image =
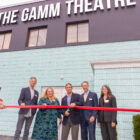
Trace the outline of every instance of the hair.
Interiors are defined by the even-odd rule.
[[[103,97],[104,96],[103,91],[104,86],[107,90],[109,92],[107,94],[108,98],[112,96],[112,92],[109,86],[107,85],[103,85],[101,89],[101,97]]]
[[[53,93],[53,98],[55,99],[54,93],[54,89],[52,87],[48,87],[43,94],[41,98],[48,98],[48,95],[47,94],[49,89],[51,89]]]
[[[73,87],[71,83],[67,83],[65,86],[65,89],[68,85],[72,87]]]
[[[87,81],[83,81],[81,84],[81,87],[85,82],[88,86],[89,84],[89,82]]]
[[[35,77],[30,77],[30,80],[35,79],[37,82],[37,78]]]

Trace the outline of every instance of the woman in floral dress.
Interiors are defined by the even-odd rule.
[[[58,140],[58,133],[57,122],[57,118],[61,119],[61,111],[58,109],[39,109],[39,110],[36,117],[35,122],[34,129],[33,127],[32,139],[39,140]],[[45,92],[44,96],[40,99],[39,104],[40,105],[60,105],[58,99],[54,97],[54,92],[53,88],[47,88],[47,90]]]

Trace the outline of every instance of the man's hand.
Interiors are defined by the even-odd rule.
[[[5,107],[5,105],[1,104],[0,107],[0,109],[4,109]]]
[[[91,123],[95,121],[95,117],[93,116],[91,116],[89,120],[90,124]]]
[[[0,99],[0,109],[4,109],[5,107],[5,106],[2,99]]]
[[[70,114],[69,110],[67,110],[64,114],[65,116],[69,116]]]
[[[25,103],[21,103],[20,107],[21,106],[25,106]]]
[[[73,108],[77,105],[75,103],[71,103],[70,106],[72,108]]]
[[[113,128],[116,126],[116,123],[112,122],[111,125]]]
[[[63,119],[59,119],[59,123],[60,125],[63,121]]]

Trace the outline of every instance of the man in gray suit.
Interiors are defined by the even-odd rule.
[[[25,123],[25,127],[23,136],[23,140],[28,140],[29,130],[32,123],[32,121],[36,112],[36,109],[23,109],[23,108],[19,110],[19,113],[17,125],[15,133],[14,140],[19,140],[22,128],[23,128],[24,123]],[[31,77],[29,81],[29,87],[25,88],[22,89],[21,92],[18,102],[20,106],[24,106],[23,107],[27,105],[37,105],[38,99],[38,91],[37,91],[34,89],[37,82],[37,79],[35,77]]]

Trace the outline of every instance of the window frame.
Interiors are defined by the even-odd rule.
[[[4,35],[3,41],[2,44],[2,49],[1,47],[0,51],[4,51],[9,50],[11,46],[12,34],[12,30],[9,30],[5,31],[0,31],[0,35]],[[6,50],[4,47],[5,42],[6,38],[6,34],[10,34],[10,39],[8,48]]]
[[[48,27],[46,24],[45,26],[41,26],[33,27],[28,28],[28,30],[26,42],[26,48],[40,48],[46,46],[47,42],[48,34]],[[36,44],[38,44],[39,36],[39,30],[41,30],[42,29],[46,29],[46,36],[45,45],[41,45],[29,46],[30,35],[30,31],[34,30],[38,30],[38,31],[37,35],[38,33],[37,37]]]
[[[69,46],[72,45],[77,45],[88,44],[90,41],[90,29],[89,31],[90,27],[90,23],[89,20],[83,20],[81,21],[68,22],[66,23],[65,32],[66,30],[65,35],[65,45]],[[82,23],[80,24],[84,23],[87,23],[88,25],[88,41],[82,42],[78,42],[78,24]],[[77,40],[76,38],[77,42],[72,43],[68,43],[67,41],[68,37],[67,39],[68,35],[67,37],[68,33],[68,25],[72,25],[76,24],[77,28]]]

